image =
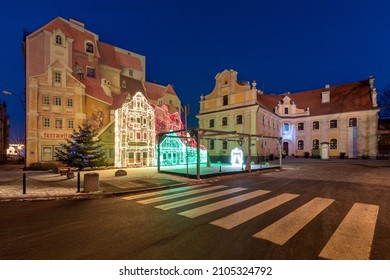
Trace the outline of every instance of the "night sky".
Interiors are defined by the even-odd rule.
[[[296,92],[323,87],[327,84],[334,85],[367,79],[371,75],[376,76],[376,86],[379,93],[390,84],[390,2],[386,0],[372,1],[346,0],[307,1],[301,0],[235,1],[231,0],[221,1],[204,0],[190,1],[183,0],[93,1],[72,0],[62,1],[6,1],[0,3],[0,20],[2,60],[0,90],[6,90],[16,94],[23,94],[25,85],[24,76],[24,62],[21,45],[23,38],[23,29],[34,31],[59,16],[67,20],[71,17],[84,22],[87,29],[97,34],[102,41],[146,56],[146,80],[164,85],[172,84],[183,104],[190,104],[189,127],[198,126],[195,116],[199,111],[199,98],[213,91],[216,74],[226,69],[236,69],[240,81],[257,81],[257,87],[268,93]],[[1,94],[0,100],[6,101],[11,121],[11,142],[23,142],[24,132],[24,119],[23,110],[18,98]],[[66,2],[66,6],[58,5]]]

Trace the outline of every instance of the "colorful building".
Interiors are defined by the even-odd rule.
[[[83,122],[88,120],[97,131],[110,163],[120,166],[151,165],[154,161],[155,154],[154,150],[157,118],[163,114],[147,113],[142,112],[142,108],[168,110],[167,114],[174,115],[175,123],[169,127],[181,129],[180,110],[182,104],[171,85],[163,86],[146,82],[146,60],[144,56],[100,41],[98,35],[86,29],[83,22],[72,19],[68,20],[58,17],[34,32],[26,36],[24,44],[26,72],[26,165],[55,161],[55,151],[73,132]],[[115,142],[120,138],[122,142]]]
[[[237,72],[232,70],[226,70],[217,75],[215,89],[209,94],[201,97],[199,114],[197,115],[200,128],[229,131],[282,138],[283,154],[301,156],[306,154],[321,156],[321,146],[327,146],[329,157],[337,157],[341,154],[349,158],[364,157],[376,157],[378,152],[378,109],[376,92],[373,76],[366,80],[333,86],[327,85],[323,88],[297,93],[290,93],[278,95],[265,94],[256,88],[256,82],[241,82],[237,80]],[[251,143],[252,159],[272,156],[277,153],[278,145],[270,139],[257,137],[255,143]],[[210,158],[229,160],[230,151],[238,145],[234,142],[225,141],[216,137],[215,140],[209,140]],[[244,142],[242,150],[246,150]]]

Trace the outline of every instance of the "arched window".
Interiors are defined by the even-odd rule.
[[[337,139],[330,139],[330,150],[337,150]]]
[[[302,140],[298,140],[298,150],[304,150],[304,141]]]
[[[94,45],[92,43],[88,42],[86,44],[86,52],[89,53],[93,54],[94,52]]]
[[[284,129],[284,132],[289,132],[290,129],[288,128],[290,127],[288,123],[284,123],[284,127],[283,125]]]
[[[317,139],[313,139],[313,150],[318,150],[319,148],[319,140]]]
[[[62,45],[62,37],[60,35],[56,35],[55,41],[57,45]]]

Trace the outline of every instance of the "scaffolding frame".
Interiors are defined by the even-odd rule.
[[[157,139],[157,171],[161,174],[160,153],[160,145],[164,138],[169,134],[175,133],[178,134],[188,134],[195,139],[196,145],[197,156],[196,169],[196,179],[201,179],[200,156],[201,140],[207,140],[214,139],[212,140],[233,141],[237,141],[241,148],[244,142],[248,143],[246,152],[247,156],[244,172],[251,172],[252,170],[251,166],[252,152],[252,140],[267,139],[275,140],[278,145],[279,155],[279,169],[282,169],[282,137],[266,136],[267,135],[255,134],[243,133],[235,131],[221,131],[219,130],[205,129],[197,127],[195,128],[191,128],[175,131],[159,133]],[[207,155],[207,166],[210,166],[209,153]],[[219,136],[224,138],[213,138]],[[187,177],[188,175],[188,166],[187,168]],[[184,136],[176,136],[181,138]]]

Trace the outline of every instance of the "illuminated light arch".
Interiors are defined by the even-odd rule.
[[[231,152],[231,165],[233,166],[237,166],[241,167],[243,162],[243,153],[241,149],[238,149],[236,146]]]
[[[122,107],[116,110],[115,111],[115,167],[141,166],[153,166],[155,159],[156,131],[155,133],[155,117],[154,108],[149,104],[147,100],[141,92],[137,92],[133,97],[129,94],[125,100]]]

